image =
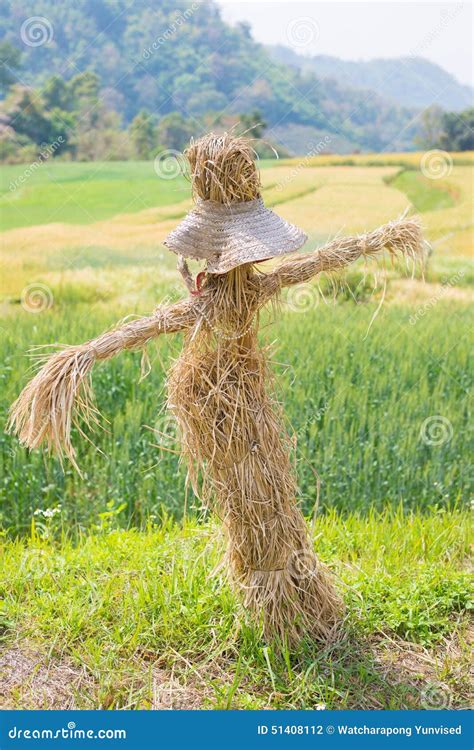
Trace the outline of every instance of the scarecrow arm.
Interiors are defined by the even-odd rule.
[[[177,332],[192,326],[196,319],[192,301],[187,300],[170,307],[158,307],[151,316],[137,319],[104,333],[97,338],[80,345],[66,347],[50,356],[36,375],[24,388],[10,410],[9,429],[17,434],[21,443],[31,449],[43,444],[55,450],[61,458],[68,457],[76,468],[75,451],[71,443],[71,427],[74,423],[83,435],[80,425],[81,417],[89,428],[99,423],[99,413],[94,404],[90,377],[92,368],[96,361],[109,359],[124,350],[136,350],[144,347],[153,338],[160,334]]]
[[[402,218],[391,222],[371,232],[361,235],[351,236],[335,239],[314,253],[307,254],[281,264],[275,271],[267,275],[265,281],[268,285],[268,290],[270,294],[279,288],[296,284],[307,281],[319,273],[337,270],[350,264],[359,258],[378,254],[386,250],[393,256],[402,255],[415,259],[423,256],[423,240],[420,225],[416,219],[406,219]]]

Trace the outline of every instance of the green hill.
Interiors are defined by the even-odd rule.
[[[438,65],[421,57],[408,57],[351,61],[325,55],[309,56],[299,55],[289,48],[281,46],[269,47],[269,52],[276,61],[325,78],[331,78],[346,86],[357,89],[370,89],[385,99],[401,106],[421,108],[435,103],[447,110],[459,111],[472,106],[474,89],[458,82],[453,76]]]
[[[415,128],[409,124],[415,111],[385,101],[375,93],[359,92],[339,83],[273,60],[264,47],[255,42],[247,24],[227,25],[214,2],[180,4],[174,0],[162,0],[154,7],[142,0],[76,0],[2,0],[0,31],[4,38],[22,50],[21,81],[40,87],[53,73],[69,78],[84,70],[93,70],[101,76],[102,98],[127,123],[143,108],[159,117],[177,110],[196,124],[196,133],[212,124],[212,115],[260,111],[269,127],[268,137],[285,145],[287,133],[293,152],[307,152],[316,147],[314,141],[328,136],[325,151],[334,151],[341,142],[346,150],[403,150],[411,147]],[[39,37],[32,36],[31,17],[39,17]],[[306,133],[305,137],[294,137],[297,132]]]

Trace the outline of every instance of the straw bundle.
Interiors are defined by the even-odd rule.
[[[196,141],[192,141],[185,154],[190,166],[193,193],[194,197],[229,205],[233,202],[241,202],[253,200],[260,196],[260,177],[254,161],[254,153],[247,139],[226,133],[219,135],[210,133]]]
[[[332,637],[342,607],[327,572],[316,560],[304,519],[296,504],[296,483],[291,461],[292,445],[286,430],[281,408],[271,395],[272,377],[264,351],[259,348],[257,340],[258,318],[256,314],[261,304],[261,276],[247,264],[223,275],[209,277],[200,304],[203,322],[197,334],[188,336],[184,350],[171,372],[168,385],[168,405],[178,420],[183,454],[192,468],[192,479],[197,484],[198,471],[202,469],[202,495],[221,519],[228,539],[228,560],[233,579],[243,593],[244,603],[261,625],[265,636],[295,642],[304,634],[323,639]]]
[[[100,415],[94,404],[90,375],[95,362],[109,359],[124,350],[142,349],[152,338],[161,333],[179,331],[195,322],[191,302],[187,301],[168,308],[158,308],[152,316],[138,319],[107,332],[95,339],[78,346],[68,346],[50,356],[37,374],[26,386],[11,407],[8,428],[17,434],[21,443],[31,449],[44,445],[58,454],[61,459],[67,457],[79,471],[75,458],[76,454],[71,442],[71,431],[73,424],[84,437],[82,422],[90,428],[100,425]]]
[[[320,273],[338,271],[362,257],[381,256],[386,250],[391,258],[401,258],[411,263],[413,270],[416,264],[424,264],[425,246],[420,225],[416,217],[407,218],[403,216],[373,231],[361,235],[336,238],[316,252],[298,256],[283,263],[272,273],[268,274],[266,280],[267,293],[273,293],[277,287],[283,287],[305,282]]]

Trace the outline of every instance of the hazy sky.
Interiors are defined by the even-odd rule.
[[[453,74],[460,82],[472,84],[472,29],[473,6],[470,2],[447,2],[441,3],[374,0],[374,2],[317,2],[313,0],[277,2],[273,0],[218,0],[224,19],[232,23],[246,19],[251,25],[255,39],[266,44],[285,44],[301,54],[327,54],[346,59],[369,59],[375,57],[395,57],[405,55],[418,55],[437,63]]]

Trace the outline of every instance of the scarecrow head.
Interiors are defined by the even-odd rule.
[[[260,177],[255,160],[255,154],[248,140],[228,134],[216,135],[211,133],[192,143],[185,152],[190,168],[193,197],[197,205],[166,239],[164,244],[179,257],[178,265],[189,287],[190,277],[185,259],[205,260],[207,273],[220,275],[245,264],[259,262],[297,251],[308,238],[302,230],[286,221],[264,206],[260,191]]]

